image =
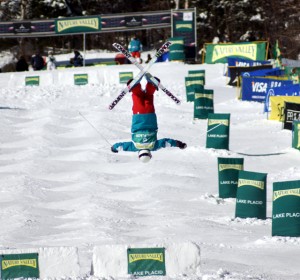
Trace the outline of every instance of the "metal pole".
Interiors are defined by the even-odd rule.
[[[83,50],[84,54],[83,61],[83,66],[85,66],[85,62],[86,52],[86,33],[83,33]]]
[[[194,16],[193,14],[194,19],[194,23],[195,37],[195,63],[197,60],[197,29],[196,16],[197,12],[196,14],[197,10],[196,12],[196,6],[194,9]]]

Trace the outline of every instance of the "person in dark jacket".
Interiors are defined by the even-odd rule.
[[[16,71],[18,72],[27,71],[29,70],[29,66],[24,56],[20,56],[20,57],[16,64]]]
[[[76,67],[84,66],[83,65],[83,58],[79,51],[78,50],[74,50],[74,57],[72,61],[73,61],[73,65]]]
[[[37,52],[36,54],[32,56],[31,62],[32,66],[35,71],[38,71],[43,69],[45,65],[45,62],[42,56]]]
[[[171,147],[177,147],[184,150],[188,145],[180,141],[169,138],[157,139],[158,127],[154,104],[154,92],[158,89],[159,79],[155,77],[157,82],[153,83],[148,74],[144,75],[148,81],[144,90],[143,90],[139,81],[131,88],[133,104],[132,111],[133,112],[132,119],[132,124],[131,131],[132,141],[128,142],[120,142],[113,144],[110,151],[117,153],[120,151],[125,151],[138,152],[139,159],[144,163],[148,162],[152,158],[151,152],[162,148]],[[130,84],[131,80],[126,84]]]

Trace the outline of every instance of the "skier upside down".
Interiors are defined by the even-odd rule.
[[[139,81],[131,88],[133,104],[132,110],[133,112],[131,129],[132,137],[132,142],[120,142],[116,143],[111,147],[111,151],[115,153],[122,150],[135,152],[138,151],[139,159],[143,162],[147,162],[152,158],[151,152],[162,148],[171,147],[177,147],[181,149],[186,149],[187,145],[181,141],[168,138],[157,139],[157,130],[158,132],[157,118],[155,113],[154,100],[154,92],[159,89],[157,87],[150,79],[149,75],[146,74],[147,83],[144,92]],[[129,80],[126,85],[128,85],[133,80]],[[159,79],[155,77],[159,84]]]

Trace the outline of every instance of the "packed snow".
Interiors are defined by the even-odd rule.
[[[237,89],[227,85],[224,64],[209,65],[205,64],[189,65],[178,62],[156,63],[149,71],[155,76],[159,77],[164,86],[182,100],[182,105],[176,105],[162,90],[155,94],[155,104],[159,127],[159,138],[170,137],[187,143],[187,149],[168,148],[153,152],[153,159],[147,164],[140,163],[136,153],[128,152],[111,153],[110,147],[114,142],[130,141],[131,111],[132,104],[129,92],[111,112],[107,107],[125,86],[119,83],[118,72],[131,71],[136,75],[139,70],[133,65],[105,66],[58,70],[52,72],[0,73],[1,154],[0,163],[0,250],[35,248],[70,247],[78,248],[80,279],[97,278],[91,275],[94,248],[137,245],[176,244],[193,243],[200,248],[201,260],[198,272],[193,275],[176,275],[176,279],[231,280],[265,280],[300,279],[300,237],[271,237],[272,195],[273,182],[295,180],[300,178],[300,152],[292,147],[292,131],[283,130],[280,122],[267,120],[262,103],[246,102],[237,99]],[[235,218],[235,198],[221,199],[218,194],[218,178],[217,157],[244,157],[244,170],[267,173],[267,220]],[[184,78],[188,75],[188,70],[206,69],[206,88],[214,90],[214,113],[230,113],[230,150],[206,149],[207,120],[193,120],[193,103],[186,101]],[[88,73],[90,83],[84,86],[75,86],[73,80],[73,73]],[[41,74],[41,86],[24,86],[24,76]],[[101,250],[103,258],[113,257],[113,253]],[[165,279],[169,277],[151,277],[147,279]],[[188,255],[181,262],[188,262]]]

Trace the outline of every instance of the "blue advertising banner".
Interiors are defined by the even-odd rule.
[[[267,94],[268,94],[269,90],[273,90],[277,88],[288,86],[290,86],[294,83],[292,81],[280,80],[271,79],[254,77],[242,77],[242,89],[241,94],[243,102],[244,101],[250,101],[265,102]]]
[[[283,76],[285,71],[279,68],[274,68],[272,69],[262,69],[254,71],[249,72],[247,71],[241,73],[241,76],[246,77],[255,77],[272,76]]]
[[[300,96],[300,85],[298,84],[292,84],[292,85],[281,87],[271,88],[267,93],[265,101],[264,112],[270,112],[270,97],[273,96]]]
[[[267,64],[271,64],[271,62],[269,61],[251,60],[247,59],[243,59],[239,57],[227,57],[227,60],[228,66],[239,66],[246,67],[262,65]]]

